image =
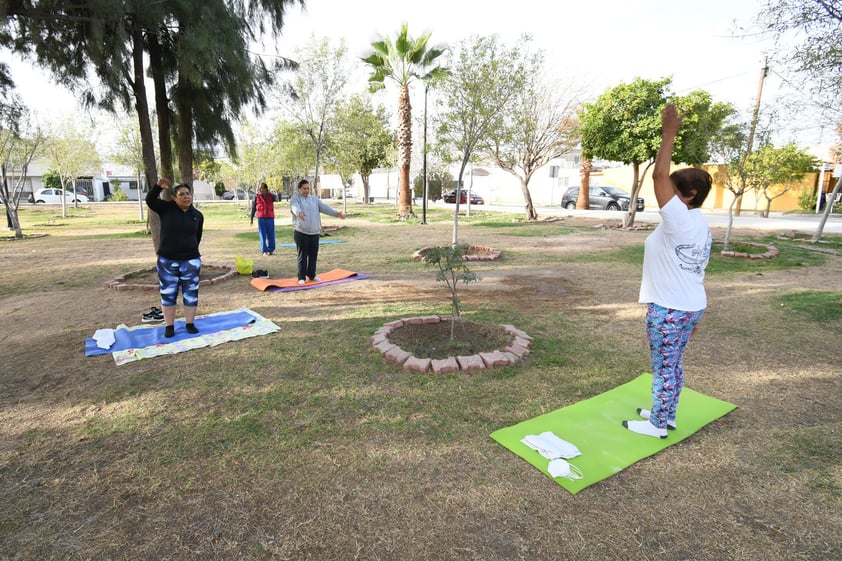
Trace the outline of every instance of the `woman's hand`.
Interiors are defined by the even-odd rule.
[[[662,111],[662,129],[664,136],[669,135],[674,138],[680,128],[683,118],[683,114],[679,114],[674,104],[668,103]]]

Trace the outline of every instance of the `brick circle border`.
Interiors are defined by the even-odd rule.
[[[720,251],[721,256],[732,257],[754,259],[770,259],[779,255],[780,251],[772,245],[759,243],[747,242],[738,242],[739,245],[751,247],[763,248],[766,251],[759,253],[753,253],[729,251]],[[722,242],[713,242],[716,244],[722,244]]]
[[[110,288],[119,291],[130,290],[159,291],[159,283],[135,283],[131,282],[131,277],[143,276],[156,271],[156,267],[151,267],[127,273],[106,282],[106,288]],[[230,263],[216,264],[211,263],[209,264],[202,264],[202,269],[217,269],[224,271],[221,275],[208,279],[200,280],[199,285],[204,286],[215,284],[226,281],[238,275],[235,264]]]
[[[481,252],[473,254],[467,253],[463,256],[463,261],[490,261],[499,259],[501,255],[501,250],[483,246],[471,245],[467,247],[468,251],[472,250]],[[426,253],[434,247],[428,246],[415,251],[412,256],[412,261],[421,261]]]
[[[529,355],[533,338],[511,325],[500,324],[506,333],[513,336],[513,342],[503,349],[463,356],[452,356],[445,359],[434,359],[417,357],[389,341],[389,337],[394,331],[407,324],[434,323],[451,320],[451,316],[432,315],[400,319],[386,323],[371,336],[370,341],[374,348],[386,359],[402,366],[404,370],[410,370],[424,373],[430,371],[436,374],[443,374],[461,371],[480,371],[498,366],[512,366]]]

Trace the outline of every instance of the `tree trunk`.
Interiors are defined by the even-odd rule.
[[[133,42],[132,51],[133,63],[133,82],[132,86],[135,99],[135,108],[137,113],[141,143],[142,156],[144,167],[144,173],[148,186],[154,185],[157,181],[157,173],[154,148],[154,144],[145,85],[145,75],[143,63],[143,37],[141,28],[136,25],[132,28]]]
[[[176,145],[179,170],[179,183],[185,183],[190,185],[192,192],[193,160],[192,131],[192,104],[189,100],[190,95],[189,88],[184,80],[179,80],[179,84],[178,91],[175,97],[176,101],[177,139]]]
[[[162,52],[158,37],[155,33],[149,33],[148,39],[150,58],[150,72],[153,79],[155,94],[155,103],[158,126],[158,136],[160,159],[160,176],[173,179],[174,175],[173,158],[171,138],[171,114],[163,65]],[[151,184],[146,187],[151,188]]]
[[[370,179],[370,175],[364,175],[360,175],[363,185],[363,204],[369,204],[369,199],[370,185],[369,183]]]
[[[524,198],[526,215],[528,221],[533,221],[537,220],[538,216],[531,198],[531,194],[528,187],[528,183],[522,178],[518,177],[522,193]]]
[[[143,37],[141,27],[135,26],[132,30],[133,48],[132,54],[133,62],[133,77],[132,88],[135,99],[135,108],[138,120],[144,175],[148,188],[157,183],[157,173],[154,148],[154,143],[145,86],[145,74],[143,64]],[[153,249],[157,252],[160,240],[160,221],[158,215],[151,210],[147,216],[147,230],[152,233]],[[141,192],[139,184],[139,196]]]
[[[462,184],[466,163],[464,160],[460,169],[457,184],[455,201],[454,216],[452,242],[452,247],[456,247],[458,243],[458,230],[459,216],[461,196]]]
[[[838,178],[838,179],[830,197],[826,197],[825,209],[821,220],[812,240],[814,242],[820,242],[824,226],[832,210],[835,201],[842,186],[842,176]],[[820,198],[821,193],[817,194]]]
[[[580,164],[580,187],[576,205],[576,210],[587,210],[589,207],[589,197],[590,175],[593,167],[592,160],[588,158],[582,158]]]
[[[723,246],[723,251],[730,251],[730,239],[732,231],[734,214],[735,203],[739,200],[740,194],[735,193],[732,201],[729,207],[729,214],[728,227],[727,225]]]
[[[633,227],[636,213],[636,200],[641,189],[642,179],[640,172],[640,164],[637,162],[633,162],[633,180],[631,193],[631,197],[629,203],[629,207],[623,219],[623,227],[628,228]],[[644,176],[646,171],[644,170]]]
[[[399,123],[398,128],[398,182],[399,190],[398,217],[406,218],[412,215],[410,175],[412,141],[411,134],[411,106],[408,86],[402,84],[399,97],[398,114]]]

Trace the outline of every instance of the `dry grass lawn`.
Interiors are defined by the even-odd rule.
[[[314,290],[274,294],[259,293],[243,277],[201,289],[199,313],[251,308],[282,327],[272,335],[116,366],[109,355],[84,358],[84,340],[99,328],[139,324],[141,313],[158,304],[157,293],[105,289],[107,279],[154,264],[150,239],[138,235],[137,207],[104,206],[75,210],[64,220],[45,208],[24,212],[24,231],[48,236],[0,242],[0,560],[464,560],[805,561],[842,559],[842,321],[818,321],[787,306],[785,298],[804,292],[842,291],[842,251],[824,251],[822,263],[779,269],[758,263],[744,271],[708,274],[710,305],[685,361],[688,387],[738,405],[738,409],[689,438],[574,496],[489,439],[491,431],[601,393],[649,369],[641,305],[637,304],[640,247],[647,232],[597,228],[593,220],[571,218],[534,225],[507,224],[480,212],[459,226],[465,242],[502,249],[502,259],[470,266],[483,280],[460,289],[469,320],[514,324],[536,338],[529,359],[516,367],[440,377],[403,371],[369,347],[368,338],[382,323],[412,315],[449,312],[448,295],[431,270],[409,258],[419,247],[450,242],[448,215],[433,213],[428,225],[391,222],[388,212],[355,207],[334,237],[345,242],[322,246],[319,269],[346,268],[370,274],[371,279]],[[260,257],[254,230],[243,217],[206,206],[205,262],[230,262],[240,252],[277,277],[294,276],[294,248],[280,248],[274,257]],[[292,241],[286,225],[278,224],[279,241]]]

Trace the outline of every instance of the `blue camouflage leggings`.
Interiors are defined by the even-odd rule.
[[[652,406],[650,414],[650,423],[659,428],[666,428],[668,421],[674,422],[680,393],[684,385],[683,358],[691,334],[702,317],[704,310],[690,312],[666,308],[650,303],[647,309],[646,322],[653,372],[652,397]]]
[[[184,307],[196,307],[198,303],[198,293],[201,265],[201,258],[180,261],[167,259],[163,257],[158,257],[157,266],[162,307],[176,306],[179,287],[181,288]]]

